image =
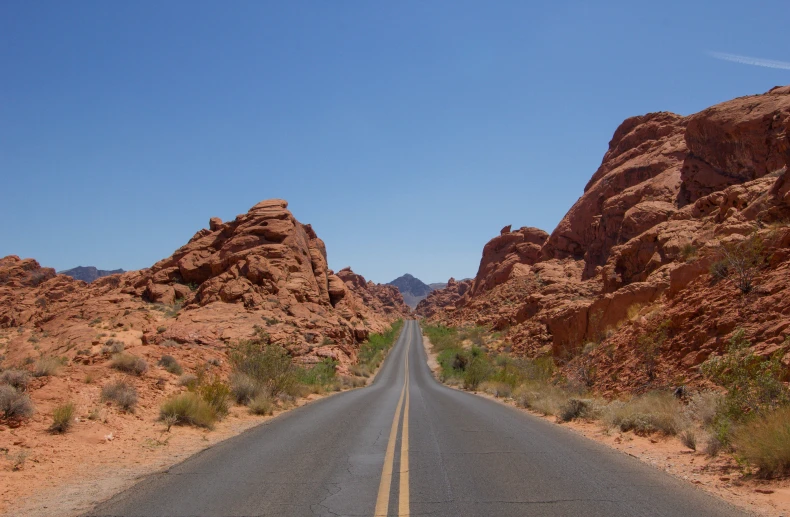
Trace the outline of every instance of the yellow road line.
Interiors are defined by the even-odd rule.
[[[392,479],[394,468],[394,456],[397,437],[397,432],[404,400],[406,397],[408,409],[408,354],[411,341],[407,341],[407,346],[405,364],[405,380],[395,412],[387,446],[377,498],[374,517],[387,517],[389,510],[389,502]],[[408,514],[408,475],[407,473],[406,488],[406,514]],[[399,499],[399,512],[402,512],[403,496],[401,495]],[[400,493],[403,494],[403,479],[401,476],[400,487]],[[402,444],[401,457],[401,461],[403,461],[403,446]]]
[[[410,399],[409,390],[409,367],[408,354],[407,352],[406,361],[405,386],[406,394],[402,429],[400,465],[399,508],[399,516],[409,516],[410,495],[409,490],[409,413],[409,403]]]

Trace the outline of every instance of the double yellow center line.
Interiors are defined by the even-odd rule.
[[[409,354],[410,340],[406,346],[405,363],[405,380],[395,412],[385,456],[375,510],[374,517],[388,517],[389,503],[392,480],[394,472],[394,460],[399,422],[402,421],[402,426],[400,456],[398,516],[409,516],[409,459],[408,455],[409,443]],[[404,410],[401,420],[402,409]]]

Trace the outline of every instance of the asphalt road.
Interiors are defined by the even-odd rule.
[[[427,366],[418,323],[409,320],[372,386],[339,394],[301,407],[203,452],[161,474],[154,475],[85,515],[95,516],[342,516],[408,515],[461,516],[724,516],[745,515],[727,504],[619,452],[580,437],[556,425],[492,401],[440,385],[433,378]]]

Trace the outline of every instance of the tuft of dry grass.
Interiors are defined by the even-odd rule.
[[[688,448],[693,451],[697,451],[697,439],[695,431],[692,429],[686,429],[680,433],[679,437],[682,444]]]
[[[113,355],[110,365],[111,367],[123,372],[139,376],[143,375],[147,370],[147,363],[143,359],[133,355],[124,353],[120,353]]]
[[[274,402],[269,394],[262,392],[249,402],[248,406],[251,413],[258,415],[271,415],[275,407]]]
[[[513,397],[518,405],[522,407],[534,410],[545,415],[558,415],[564,405],[570,397],[566,392],[556,386],[547,383],[531,382],[520,386],[513,392]]]
[[[512,388],[510,384],[502,382],[494,381],[483,381],[479,386],[479,390],[494,396],[498,398],[506,398],[512,396]]]
[[[53,433],[59,434],[64,433],[70,429],[74,420],[74,415],[76,408],[73,402],[68,402],[55,408],[53,412],[53,422],[49,429]]]
[[[185,393],[176,395],[166,400],[160,407],[160,419],[166,422],[174,422],[178,425],[189,425],[212,429],[217,419],[217,415],[212,406],[197,394],[192,392]]]
[[[687,411],[691,417],[706,426],[711,426],[722,407],[725,399],[724,395],[715,391],[702,391],[693,394],[690,399],[689,403],[687,407]]]
[[[38,377],[52,376],[56,375],[63,364],[61,359],[53,357],[41,357],[35,364],[33,372],[33,376]]]
[[[179,375],[183,374],[183,369],[176,359],[172,356],[168,355],[163,355],[160,359],[157,364],[163,368],[170,373],[175,375]]]
[[[101,400],[105,402],[112,402],[116,404],[122,409],[126,411],[132,411],[137,402],[138,398],[136,388],[129,383],[123,380],[116,380],[104,386],[101,392]]]
[[[749,465],[758,469],[757,476],[764,478],[782,476],[790,473],[790,407],[785,407],[761,416],[750,421],[735,431],[733,438],[733,444],[737,457]]]

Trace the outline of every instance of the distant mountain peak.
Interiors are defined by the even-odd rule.
[[[413,308],[434,289],[409,273],[407,273],[399,277],[388,283],[388,285],[392,285],[398,288],[402,295],[406,304]]]
[[[74,268],[58,272],[59,274],[63,274],[71,277],[75,279],[84,281],[88,283],[92,282],[99,278],[110,275],[124,273],[124,269],[108,270],[100,270],[92,266],[79,266]]]

